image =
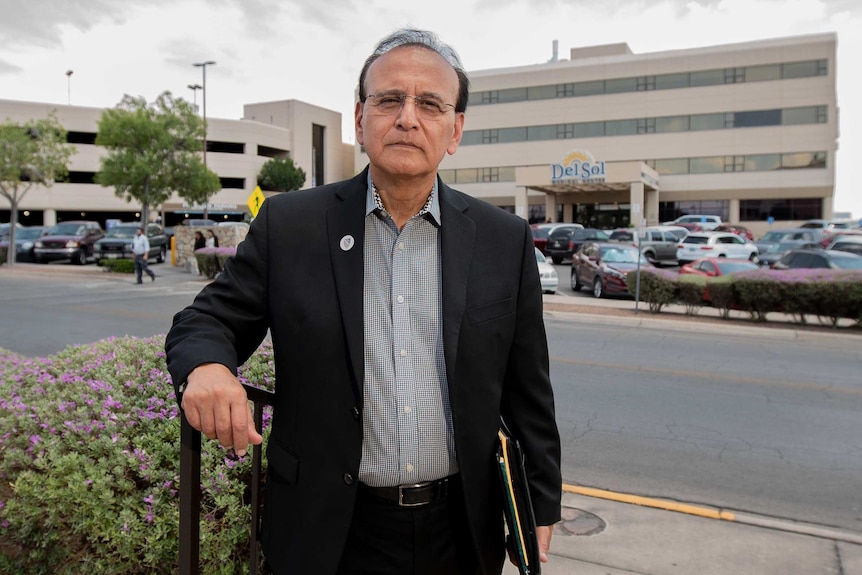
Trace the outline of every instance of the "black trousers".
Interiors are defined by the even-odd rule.
[[[476,575],[479,570],[467,523],[465,507],[460,482],[452,480],[447,497],[443,500],[418,507],[399,507],[359,491],[347,542],[339,566],[338,575]]]

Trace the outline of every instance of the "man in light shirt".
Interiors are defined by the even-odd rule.
[[[149,269],[147,262],[148,255],[150,248],[149,240],[144,232],[144,228],[138,228],[132,242],[132,250],[134,257],[134,264],[137,284],[142,284],[142,278],[143,272],[147,273],[153,282],[155,281],[155,275],[153,271]]]
[[[402,29],[380,42],[361,70],[355,114],[356,135],[371,164],[353,179],[267,199],[226,269],[175,320],[166,342],[168,366],[182,407],[191,425],[241,455],[263,440],[253,424],[245,391],[234,374],[270,331],[275,352],[276,402],[267,449],[268,473],[261,539],[265,556],[274,573],[433,575],[500,574],[505,556],[502,495],[494,453],[501,415],[525,450],[541,555],[546,561],[553,527],[561,515],[560,441],[555,421],[541,293],[532,238],[527,221],[448,187],[436,175],[442,158],[457,151],[463,131],[470,82],[456,53],[431,32]]]

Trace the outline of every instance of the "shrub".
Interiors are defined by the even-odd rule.
[[[641,269],[640,276],[640,299],[647,302],[651,313],[659,313],[662,307],[675,302],[677,297],[677,274],[668,271],[651,268]],[[637,271],[627,273],[626,281],[630,292],[635,293],[634,289],[637,279]]]
[[[0,246],[0,265],[6,264],[7,263],[7,259],[8,251],[6,246]]]
[[[165,364],[162,335],[150,339],[113,338],[87,346],[72,346],[49,358],[25,359],[0,349],[0,436],[5,454],[0,462],[0,573],[35,575],[48,574],[70,575],[88,572],[103,574],[166,574],[177,573],[178,533],[179,427],[178,410]],[[248,567],[250,511],[245,490],[251,474],[251,456],[231,459],[214,441],[203,441],[201,476],[202,510],[200,560],[203,573],[243,573]],[[272,347],[265,343],[240,371],[241,381],[273,389]],[[266,435],[269,415],[263,420]]]
[[[111,272],[129,274],[134,273],[134,260],[125,258],[126,259],[100,260],[99,265],[104,267],[106,271]]]
[[[733,280],[733,276],[719,276],[721,277],[711,278],[707,281],[707,288],[709,292],[712,306],[718,309],[722,319],[729,319],[730,310],[738,305],[736,297],[735,285]]]
[[[236,252],[236,247],[225,247],[211,248],[207,247],[195,250],[194,254],[197,262],[199,272],[211,279],[220,273],[224,268],[227,260],[235,256]]]
[[[678,293],[680,302],[684,307],[686,315],[695,315],[697,311],[703,304],[707,282],[706,277],[694,275],[680,275],[678,283]]]

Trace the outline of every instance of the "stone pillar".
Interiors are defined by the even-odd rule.
[[[726,220],[730,223],[736,224],[740,223],[740,199],[731,199],[729,202],[728,219]]]
[[[629,220],[632,225],[640,228],[642,219],[646,218],[649,224],[649,220],[647,210],[647,206],[645,206],[644,188],[643,181],[633,182],[630,186],[630,199],[629,197],[630,209]],[[657,219],[657,208],[655,218]]]

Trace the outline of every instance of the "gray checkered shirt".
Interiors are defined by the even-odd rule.
[[[441,268],[439,243],[440,209],[436,182],[423,209],[406,223],[400,232],[383,205],[370,177],[366,205],[364,256],[364,322],[363,443],[359,479],[370,486],[403,485],[442,478],[457,472],[451,411],[445,368],[442,325]]]

